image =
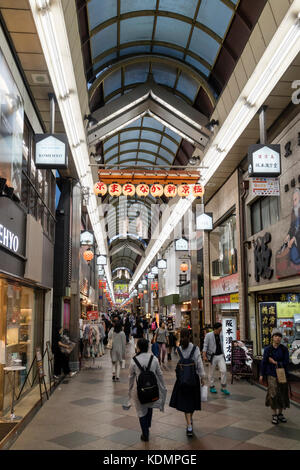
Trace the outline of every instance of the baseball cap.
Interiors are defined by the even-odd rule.
[[[282,337],[282,333],[281,332],[278,328],[274,328],[272,331],[272,332],[271,336],[273,337],[274,335],[278,335]]]

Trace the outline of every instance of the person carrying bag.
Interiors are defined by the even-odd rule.
[[[280,344],[282,339],[282,334],[280,330],[275,327],[272,331],[272,344],[265,348],[263,358],[261,365],[261,369],[259,383],[262,384],[265,376],[268,386],[265,404],[267,407],[271,407],[272,413],[272,424],[277,425],[281,422],[286,424],[287,420],[282,413],[283,409],[289,408],[290,406],[289,394],[287,378],[288,377],[289,351],[284,345]]]
[[[180,358],[176,368],[176,380],[171,397],[169,406],[185,413],[185,417],[187,425],[186,433],[188,437],[193,437],[193,427],[192,418],[195,410],[201,410],[201,395],[200,378],[201,380],[201,385],[205,385],[204,381],[205,373],[199,347],[194,345],[190,341],[190,333],[188,329],[181,330],[180,345],[178,352]]]
[[[149,441],[149,430],[151,426],[152,418],[153,408],[157,408],[163,412],[166,399],[167,390],[165,386],[162,372],[157,358],[148,352],[149,344],[148,340],[141,338],[138,339],[136,348],[137,352],[136,356],[132,358],[129,370],[129,395],[128,407],[133,399],[142,430],[141,441]]]

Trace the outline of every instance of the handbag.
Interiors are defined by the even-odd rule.
[[[286,375],[285,373],[285,369],[281,367],[276,367],[276,372],[278,383],[284,384],[287,383]]]
[[[208,389],[207,385],[203,385],[205,386],[201,386],[201,401],[204,402],[208,401]]]
[[[107,349],[112,350],[113,344],[113,339],[111,338],[109,339],[108,340],[106,347]]]

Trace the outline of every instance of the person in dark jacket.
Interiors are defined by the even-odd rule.
[[[187,425],[186,433],[188,437],[193,437],[193,428],[192,417],[195,410],[201,410],[201,397],[200,378],[201,380],[201,384],[204,385],[205,372],[200,351],[198,346],[196,346],[192,357],[192,359],[195,363],[197,376],[197,382],[195,386],[190,386],[182,385],[177,378],[174,386],[169,406],[185,413],[185,417]],[[188,359],[193,351],[194,346],[190,341],[190,333],[188,329],[182,329],[180,341],[180,350],[184,359]]]
[[[72,377],[75,373],[71,372],[69,365],[69,355],[65,354],[61,351],[61,347],[66,347],[65,341],[64,343],[63,338],[64,331],[62,327],[58,327],[53,338],[53,346],[52,348],[54,356],[54,379],[58,380],[61,374],[61,370],[63,370],[64,375],[69,375],[67,376]]]
[[[270,406],[272,410],[272,424],[279,424],[279,422],[287,423],[286,417],[282,414],[282,410],[290,407],[290,404],[288,390],[288,383],[279,383],[277,379],[276,368],[279,367],[284,367],[286,377],[288,377],[289,354],[288,350],[284,345],[280,344],[282,339],[282,334],[279,329],[274,328],[272,332],[272,344],[264,349],[264,353],[262,362],[259,382],[262,384],[265,376],[267,379],[268,387],[265,405]]]
[[[128,316],[127,316],[125,321],[124,328],[124,332],[126,336],[126,342],[128,345],[130,338],[131,326],[130,321]]]

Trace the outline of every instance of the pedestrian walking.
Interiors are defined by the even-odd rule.
[[[129,405],[132,401],[134,402],[139,419],[142,432],[141,439],[143,441],[149,441],[149,428],[151,428],[153,408],[159,408],[163,413],[165,404],[167,391],[164,382],[163,375],[156,357],[152,354],[148,352],[149,342],[143,338],[138,339],[136,347],[137,353],[131,361],[129,372]],[[141,403],[139,396],[139,380],[142,373],[141,369],[148,369],[148,381],[152,383],[154,380],[153,388],[158,396],[153,397],[152,401],[155,397],[155,400],[147,403]]]
[[[272,424],[286,423],[288,421],[282,413],[283,409],[289,408],[290,404],[287,377],[288,379],[289,352],[286,346],[281,344],[282,334],[279,329],[275,328],[271,332],[272,344],[268,346],[264,349],[263,359],[261,365],[261,369],[259,382],[263,384],[264,377],[266,377],[268,386],[266,399],[265,403],[267,407],[271,407],[272,413]],[[278,373],[279,369],[282,372]]]
[[[214,375],[215,369],[217,366],[221,374],[221,392],[225,395],[230,395],[230,393],[227,389],[227,371],[224,354],[223,343],[223,335],[221,335],[222,327],[222,323],[216,322],[213,327],[213,331],[206,334],[204,339],[203,354],[203,358],[205,361],[209,361],[209,367],[208,378],[210,386],[210,393],[217,393],[214,383]]]
[[[169,334],[166,328],[166,324],[162,321],[159,328],[156,330],[155,337],[155,341],[158,343],[159,347],[159,360],[160,364],[164,364],[166,352],[166,347],[168,343],[168,338]]]
[[[126,343],[128,344],[130,340],[131,325],[130,322],[129,318],[127,315],[124,325],[124,331],[126,338]]]
[[[122,361],[125,360],[125,354],[126,338],[125,334],[122,330],[121,322],[116,322],[113,327],[110,331],[108,335],[108,342],[112,341],[111,357],[112,365],[112,381],[119,381],[120,377],[120,370],[122,365]]]
[[[148,340],[149,338],[149,325],[148,321],[146,317],[146,315],[143,315],[142,323],[143,325],[143,332],[144,338]]]
[[[169,406],[185,413],[185,417],[187,426],[186,432],[188,437],[193,437],[193,420],[192,422],[193,413],[197,410],[201,410],[201,395],[200,378],[202,386],[204,383],[205,373],[200,351],[198,346],[193,345],[190,341],[190,333],[188,329],[183,329],[181,332],[180,347],[178,347],[178,353],[180,358],[176,368],[176,381],[172,393]]]

